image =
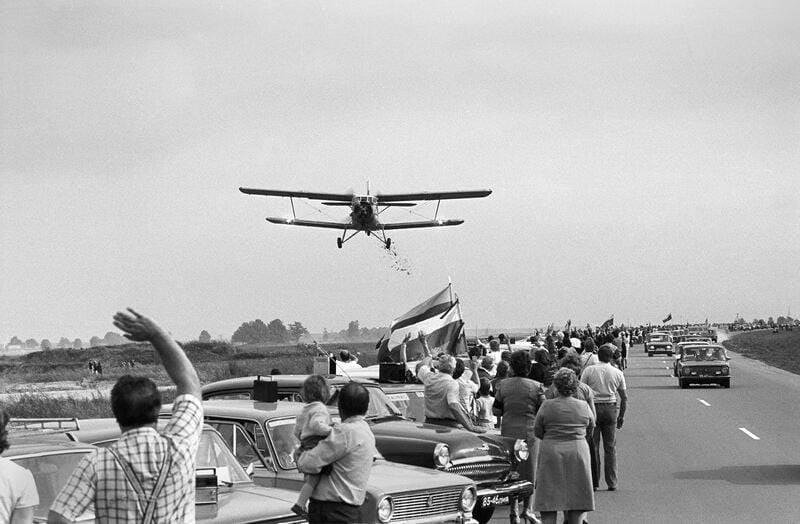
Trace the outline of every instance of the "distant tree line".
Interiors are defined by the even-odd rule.
[[[297,343],[305,336],[307,340],[311,335],[306,327],[300,321],[290,322],[287,327],[281,319],[274,319],[267,323],[259,319],[242,323],[233,334],[231,338],[232,343],[246,344],[269,343],[276,344]],[[324,329],[321,337],[323,342],[350,341],[376,341],[389,330],[385,327],[373,328],[360,327],[358,320],[349,321],[348,327],[337,332],[332,332]],[[210,337],[207,331],[203,330],[198,338],[200,342],[210,342]]]
[[[48,339],[42,339],[40,343],[36,339],[30,338],[23,342],[19,337],[13,336],[5,347],[7,348],[14,347],[33,350],[39,349],[43,350],[62,349],[81,349],[87,347],[112,346],[130,343],[128,340],[118,333],[112,332],[107,332],[104,337],[92,336],[87,346],[79,337],[71,340],[66,337],[61,337],[55,344]]]

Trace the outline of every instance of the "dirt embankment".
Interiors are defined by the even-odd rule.
[[[781,331],[763,330],[744,332],[736,332],[728,334],[727,339],[721,342],[725,347],[746,357],[761,361],[770,365],[800,375],[800,328],[792,331]]]

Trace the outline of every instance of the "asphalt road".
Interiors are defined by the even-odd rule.
[[[626,376],[629,400],[625,425],[617,434],[619,489],[615,492],[606,491],[601,478],[601,490],[596,493],[596,510],[588,515],[591,524],[644,523],[756,523],[800,523],[800,376],[779,370],[730,352],[733,384],[729,390],[713,386],[692,386],[687,390],[680,389],[671,373],[671,358],[661,355],[647,357],[641,344],[633,348]],[[507,512],[498,511],[491,522],[507,522]]]

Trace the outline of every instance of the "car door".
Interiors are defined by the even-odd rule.
[[[207,417],[205,422],[217,430],[229,446],[240,464],[247,469],[252,465],[252,476],[255,483],[262,486],[273,487],[278,487],[278,469],[271,454],[265,437],[257,422],[248,420],[232,420],[212,418]]]

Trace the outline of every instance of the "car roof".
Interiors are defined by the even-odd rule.
[[[37,437],[31,436],[20,438],[14,438],[13,433],[9,434],[11,446],[4,452],[2,456],[9,459],[32,455],[56,454],[74,452],[92,451],[98,448],[89,444],[69,441],[62,435],[50,435]]]
[[[305,380],[310,375],[306,374],[296,374],[290,375],[263,375],[232,378],[214,382],[202,387],[202,393],[214,392],[222,390],[245,389],[252,389],[253,382],[258,379],[265,381],[272,381],[277,382],[279,387],[286,388],[300,388]],[[350,378],[345,376],[335,375],[323,375],[330,385],[343,385],[353,381],[365,384],[375,383],[370,380],[358,377]]]
[[[285,401],[271,402],[263,402],[251,400],[208,400],[203,402],[204,415],[217,416],[222,416],[230,418],[251,418],[255,417],[264,420],[286,417],[295,417],[300,414],[305,404],[300,402]]]

